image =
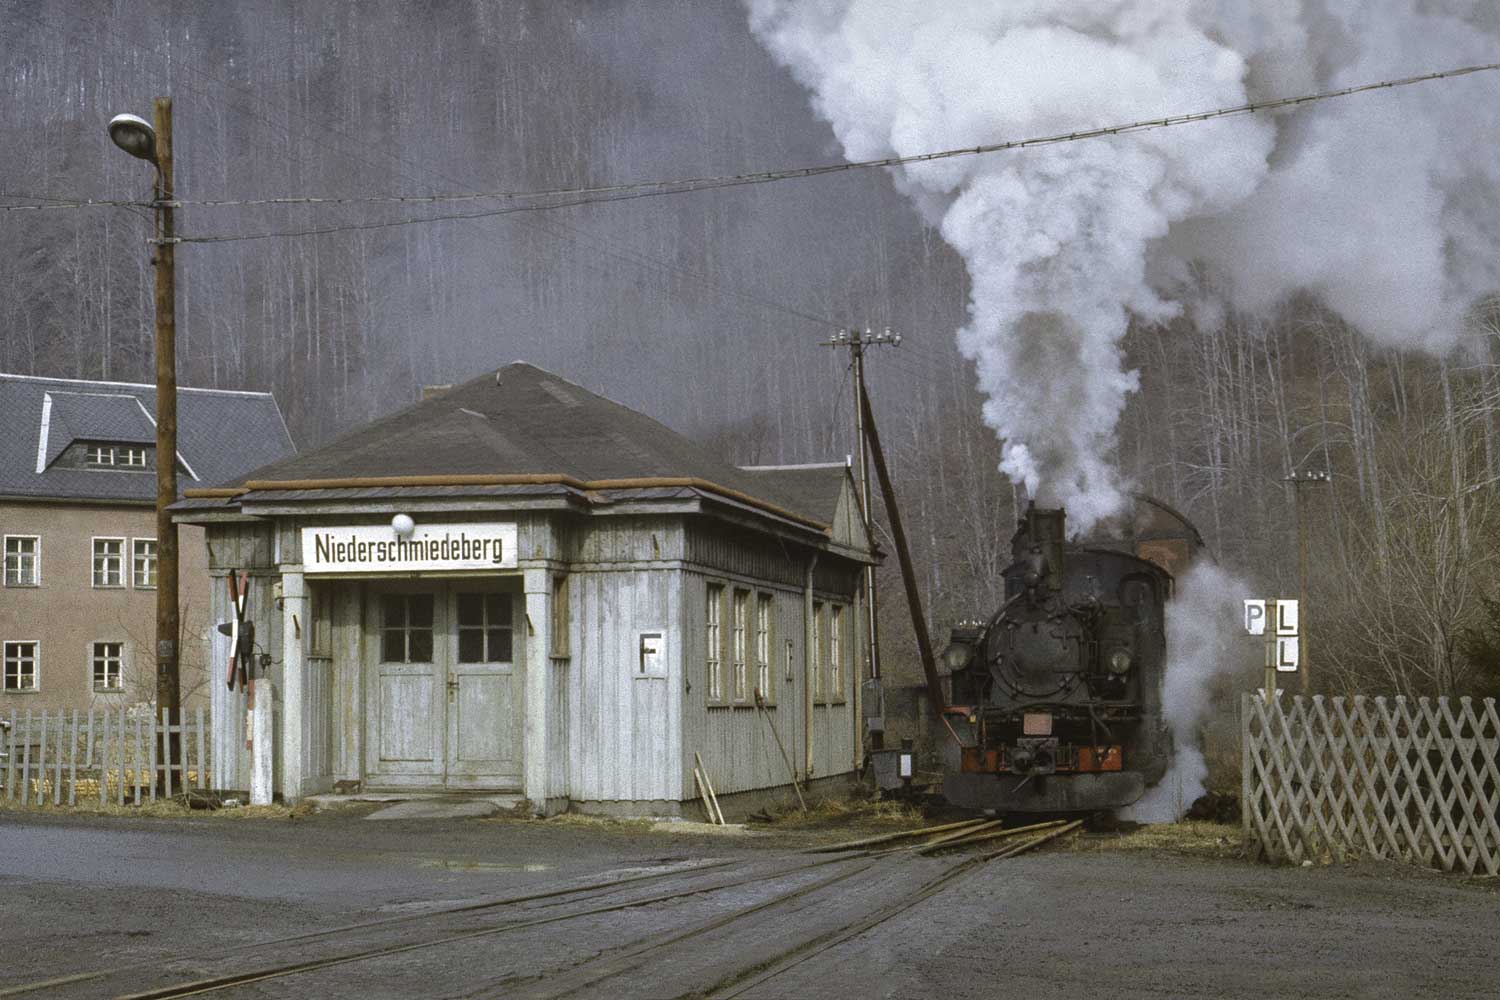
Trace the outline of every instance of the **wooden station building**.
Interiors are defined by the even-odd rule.
[[[515,363],[424,400],[321,447],[265,467],[219,489],[195,490],[176,508],[180,521],[204,526],[217,619],[231,619],[227,574],[249,573],[248,617],[257,626],[256,698],[273,691],[274,733],[248,751],[246,694],[225,684],[229,643],[217,644],[213,664],[214,783],[222,789],[249,789],[253,767],[288,801],[356,781],[364,789],[520,792],[539,810],[674,815],[700,796],[694,777],[695,753],[732,811],[790,783],[840,778],[858,767],[861,751],[862,569],[874,559],[847,464],[739,468],[654,420],[529,364]]]

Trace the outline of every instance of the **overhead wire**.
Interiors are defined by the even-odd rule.
[[[1394,89],[1500,69],[1500,62],[1454,68],[1401,78],[1238,105],[1013,140],[908,155],[734,174],[632,182],[609,185],[495,192],[469,192],[421,195],[305,196],[253,199],[207,199],[182,202],[207,207],[227,207],[280,204],[434,203],[482,200],[510,200],[589,196],[592,201],[564,201],[549,208],[617,199],[611,196],[647,196],[675,194],[809,178],[827,174],[896,167],[1091,139],[1124,135],[1194,123],[1284,109],[1385,89]]]

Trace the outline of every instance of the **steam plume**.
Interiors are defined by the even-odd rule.
[[[1168,662],[1164,681],[1163,710],[1175,742],[1176,754],[1166,776],[1133,806],[1121,811],[1122,818],[1151,823],[1175,822],[1204,791],[1208,770],[1199,742],[1199,729],[1210,713],[1213,681],[1239,661],[1235,649],[1243,597],[1251,591],[1247,585],[1213,563],[1200,562],[1178,579],[1176,595],[1166,606]]]
[[[1211,323],[1227,309],[1267,311],[1296,291],[1310,290],[1379,343],[1443,350],[1455,344],[1462,312],[1475,297],[1500,287],[1500,222],[1490,205],[1500,191],[1500,162],[1491,153],[1500,125],[1495,79],[1484,75],[1315,105],[1280,117],[1244,118],[900,168],[895,180],[965,260],[971,280],[969,321],[958,337],[986,395],[985,419],[1004,441],[1002,470],[1044,503],[1064,503],[1077,532],[1122,506],[1122,484],[1110,461],[1118,418],[1138,379],[1123,367],[1119,344],[1131,319],[1160,323],[1191,308],[1199,323]],[[1488,0],[1059,0],[950,0],[934,5],[872,0],[749,0],[751,29],[805,87],[851,160],[913,154],[1361,83],[1493,59],[1500,37],[1500,9]]]

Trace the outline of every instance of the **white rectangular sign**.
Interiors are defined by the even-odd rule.
[[[1253,636],[1263,635],[1266,627],[1266,601],[1247,599],[1244,603],[1244,621],[1246,631]]]
[[[1277,638],[1277,651],[1276,670],[1280,672],[1297,672],[1300,663],[1299,640],[1296,636],[1287,637],[1282,636]]]
[[[1276,600],[1276,635],[1281,636],[1296,636],[1299,631],[1299,604],[1297,600]]]
[[[302,554],[305,574],[361,574],[514,569],[517,565],[517,530],[514,522],[419,524],[408,538],[398,537],[390,525],[324,526],[302,528]]]

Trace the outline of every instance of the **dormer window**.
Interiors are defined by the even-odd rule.
[[[95,442],[85,444],[82,449],[82,460],[85,468],[146,470],[152,467],[152,449],[145,444],[104,443]]]

